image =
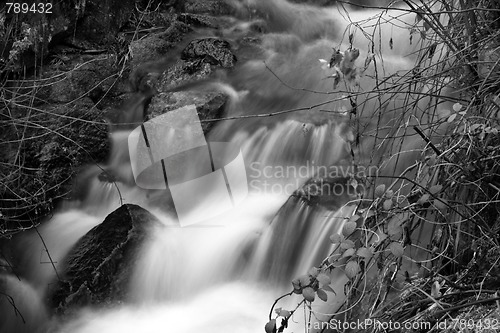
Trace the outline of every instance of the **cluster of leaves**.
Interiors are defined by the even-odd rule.
[[[467,1],[439,1],[425,2],[404,1],[417,14],[414,26],[409,27],[411,40],[417,34],[422,42],[415,68],[410,76],[401,78],[379,94],[387,95],[394,91],[394,96],[406,93],[408,102],[401,117],[400,129],[411,128],[426,144],[419,160],[399,174],[395,174],[391,184],[367,182],[366,187],[372,186],[373,197],[352,202],[356,207],[352,216],[348,217],[340,234],[331,235],[334,251],[317,268],[328,275],[333,270],[341,269],[350,280],[343,289],[347,295],[342,312],[354,319],[364,315],[388,320],[435,321],[455,309],[451,304],[458,303],[457,308],[466,308],[472,301],[468,298],[459,298],[465,292],[483,300],[473,302],[491,302],[496,299],[485,297],[498,283],[498,258],[492,259],[500,250],[499,232],[500,228],[500,160],[497,155],[500,150],[500,51],[500,16],[497,2],[485,0],[474,3]],[[362,72],[351,61],[359,56],[355,49],[341,52],[335,49],[330,61],[320,59],[326,68],[333,69],[334,89],[342,82],[355,87],[357,78]],[[428,104],[430,113],[439,111],[439,116],[432,122],[409,125],[417,102],[426,99],[437,102]],[[310,302],[315,291],[302,276],[292,286]],[[394,290],[396,284],[404,291],[395,293],[405,302],[391,300],[390,290]],[[438,101],[440,97],[452,102],[448,111]],[[454,96],[444,96],[444,86],[453,88]],[[421,228],[429,240],[420,240]],[[426,254],[425,258],[412,256],[417,252]],[[391,158],[396,158],[400,151],[393,151]],[[416,278],[416,273],[425,273],[423,278]],[[424,305],[429,306],[430,312],[422,311]],[[368,65],[373,59],[369,56],[364,63]],[[389,48],[394,47],[391,37]],[[408,270],[411,265],[419,269]],[[394,139],[386,135],[385,140]],[[406,87],[414,87],[410,92]]]

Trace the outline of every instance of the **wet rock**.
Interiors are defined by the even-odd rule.
[[[70,103],[73,101],[87,96],[95,103],[97,107],[101,108],[112,102],[109,101],[125,93],[128,89],[125,79],[118,78],[119,69],[117,65],[117,60],[115,56],[110,54],[105,54],[98,57],[88,56],[78,56],[50,68],[43,73],[40,88],[37,92],[38,101],[45,103]]]
[[[149,61],[160,61],[167,53],[169,51],[178,45],[193,28],[182,22],[176,21],[163,32],[151,34],[146,37],[131,43],[130,46],[132,53],[132,67],[142,64]]]
[[[66,266],[61,281],[59,281],[51,299],[58,313],[67,313],[84,306],[91,305],[104,306],[127,300],[128,294],[128,286],[132,276],[132,269],[140,251],[142,245],[147,238],[152,228],[160,227],[161,223],[151,213],[137,205],[126,204],[109,214],[103,222],[89,231],[74,247],[66,259]]]
[[[225,68],[232,68],[236,62],[236,56],[232,53],[230,44],[225,40],[217,38],[205,38],[192,41],[188,44],[186,48],[182,51],[181,58],[186,61],[197,62],[205,62],[215,66],[219,66]]]
[[[149,107],[149,112],[148,119],[151,119],[166,112],[177,109],[184,106],[194,104],[196,108],[201,121],[213,119],[218,119],[223,116],[225,107],[228,97],[222,93],[218,92],[183,91],[170,93],[161,93],[154,97]],[[206,134],[210,131],[216,122],[204,122],[202,124],[202,128]]]
[[[16,112],[21,116],[25,114],[31,114],[31,125],[25,129],[23,140],[17,151],[17,155],[8,154],[5,161],[6,165],[0,172],[3,180],[0,184],[0,231],[18,230],[20,226],[29,227],[35,221],[50,213],[59,198],[69,197],[72,177],[76,175],[81,167],[90,163],[99,163],[105,160],[109,152],[108,127],[101,113],[89,98],[83,98],[79,101],[69,104],[39,106],[36,110],[19,108]],[[16,157],[23,160],[23,167],[20,171],[14,162]],[[0,144],[0,148],[9,148]]]
[[[231,24],[230,20],[220,17],[216,17],[208,15],[197,14],[187,13],[181,13],[177,18],[179,21],[194,27],[203,27],[207,28],[218,29],[222,28],[229,27]]]
[[[50,13],[42,13],[18,15],[12,11],[4,16],[5,25],[9,30],[5,29],[2,22],[0,29],[0,34],[4,37],[0,43],[0,65],[5,64],[6,69],[12,71],[20,71],[35,67],[39,59],[45,57],[54,46],[63,42],[87,49],[94,49],[103,46],[109,46],[114,40],[121,27],[128,21],[135,8],[135,0],[89,0],[85,1],[71,0],[54,2],[50,6],[44,5],[45,11],[50,9]],[[39,11],[43,7],[37,7]]]
[[[338,177],[314,177],[310,179],[299,189],[291,195],[300,199],[313,206],[318,205],[323,206],[332,211],[334,211],[338,209],[348,201],[356,198],[356,192],[359,188],[356,190],[353,186],[352,179],[340,176]]]
[[[72,0],[74,1],[60,2],[55,6],[56,17],[59,15],[66,18],[69,22],[67,29],[53,37],[56,39],[66,39],[66,38],[83,40],[100,45],[106,45],[114,40],[115,36],[121,28],[129,19],[135,8],[135,0],[88,0],[83,2]]]
[[[222,0],[186,0],[183,6],[183,11],[190,13],[199,14],[222,15],[229,15],[233,13],[233,8],[226,1]]]

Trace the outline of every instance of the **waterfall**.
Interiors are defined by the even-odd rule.
[[[79,201],[66,205],[39,229],[40,236],[34,232],[17,243],[17,248],[22,254],[23,276],[29,288],[28,297],[37,300],[36,306],[43,310],[41,299],[46,296],[60,263],[76,241],[123,202],[138,204],[154,213],[165,226],[157,229],[142,249],[134,271],[130,287],[131,301],[107,310],[85,308],[65,323],[51,322],[49,331],[74,333],[113,332],[262,332],[273,300],[291,290],[291,280],[318,265],[332,251],[329,235],[340,232],[344,222],[353,212],[343,196],[331,197],[335,204],[330,207],[309,205],[306,201],[290,196],[322,168],[344,163],[350,158],[349,142],[353,141],[353,131],[347,111],[352,105],[344,92],[333,92],[329,69],[325,69],[319,59],[330,59],[333,45],[338,47],[348,42],[340,39],[347,24],[334,8],[325,10],[303,5],[293,5],[283,0],[234,2],[242,13],[241,21],[246,19],[245,9],[248,4],[269,13],[267,23],[270,31],[262,36],[262,59],[248,60],[229,75],[225,84],[235,91],[248,91],[244,95],[233,96],[226,116],[265,114],[289,109],[304,108],[274,116],[222,121],[214,128],[207,140],[228,141],[242,149],[249,185],[249,197],[240,205],[216,218],[222,226],[210,228],[177,228],[174,218],[160,205],[162,192],[142,190],[134,186],[127,147],[128,131],[112,133],[113,150],[105,169],[117,182],[113,183],[98,179],[103,170],[91,168],[82,174],[80,179],[86,190]],[[342,272],[335,272],[332,286],[338,294],[325,304],[318,300],[311,307],[319,313],[328,313],[342,301],[343,284],[348,280]],[[379,102],[368,94],[359,106],[366,130],[373,130],[375,125],[373,113]],[[382,70],[393,73],[408,69],[408,62],[390,50]],[[360,90],[368,90],[373,84],[373,69],[360,79]],[[376,153],[370,145],[361,143],[358,153],[366,160]],[[388,113],[385,117],[392,118],[399,102],[391,96],[386,98]],[[278,305],[291,308],[300,300],[296,295]],[[295,315],[293,321],[297,331],[305,327],[300,315]],[[362,51],[367,47],[360,37],[354,41]],[[355,17],[371,17],[372,13],[354,12]],[[319,106],[312,111],[306,108],[313,105]],[[47,252],[56,264],[52,267]],[[39,325],[41,333],[47,331]]]

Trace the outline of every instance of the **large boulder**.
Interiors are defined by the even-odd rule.
[[[181,59],[188,61],[202,61],[217,66],[225,68],[232,68],[236,62],[236,56],[232,53],[230,43],[225,40],[217,38],[202,38],[190,42],[182,52]]]
[[[152,33],[145,37],[135,41],[131,42],[130,47],[132,58],[132,67],[133,67],[152,61],[160,61],[168,52],[179,44],[192,29],[191,27],[184,23],[179,21],[175,21],[164,31],[156,33]]]
[[[125,204],[107,216],[103,222],[89,231],[74,247],[66,259],[66,267],[52,297],[52,302],[58,313],[67,313],[84,306],[90,305],[107,306],[122,301],[126,301],[128,297],[129,285],[133,272],[133,268],[143,245],[153,228],[161,227],[159,220],[145,209],[133,204]]]
[[[234,8],[226,1],[222,0],[187,0],[183,2],[183,6],[182,10],[188,13],[201,14],[208,14],[217,16],[228,15],[232,14],[234,12]]]
[[[196,106],[200,121],[217,119],[223,116],[225,107],[228,97],[222,93],[216,91],[212,92],[180,91],[182,92],[166,93],[161,93],[154,97],[149,107],[149,113],[148,118],[150,119],[169,111],[177,109],[187,105],[193,104]],[[216,122],[203,122],[201,126],[205,134],[208,133]]]

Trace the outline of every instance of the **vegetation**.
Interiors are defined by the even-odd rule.
[[[359,197],[348,204],[356,206],[354,213],[345,223],[341,235],[332,235],[331,240],[336,249],[318,266],[291,282],[290,292],[273,304],[265,330],[269,333],[285,331],[289,318],[302,306],[309,309],[309,320],[314,316],[310,304],[316,299],[325,301],[334,296],[329,272],[343,270],[349,279],[345,287],[346,301],[329,319],[340,319],[345,322],[368,318],[388,322],[432,324],[425,331],[445,331],[438,325],[446,319],[451,321],[450,332],[472,329],[489,329],[495,322],[499,325],[500,298],[496,290],[500,280],[500,207],[498,203],[500,199],[500,7],[496,0],[404,1],[411,11],[417,13],[415,25],[407,27],[423,41],[414,70],[378,91],[370,92],[382,96],[407,94],[397,132],[418,137],[426,145],[418,161],[398,174],[384,177],[352,178],[350,184],[356,188],[371,188],[370,194],[359,191]],[[93,106],[85,104],[83,97],[101,101],[124,74],[130,55],[127,42],[117,40],[115,55],[67,69],[65,56],[52,57],[53,64],[60,64],[61,72],[45,76],[37,72],[41,66],[32,66],[27,74],[26,61],[39,61],[48,43],[35,27],[10,19],[0,11],[0,43],[12,46],[0,62],[0,237],[9,237],[15,233],[35,226],[52,211],[56,199],[69,193],[68,182],[84,163],[97,163],[107,156],[107,124],[103,118],[96,119]],[[116,71],[108,73],[106,89],[95,94],[95,82],[87,82],[81,95],[73,96],[58,108],[47,110],[42,107],[45,92],[83,68],[97,71],[114,64]],[[352,50],[334,51],[327,65],[336,69],[335,85],[347,81],[356,90],[356,69],[352,66],[358,55]],[[406,122],[424,100],[431,114],[445,102],[451,107],[429,122]],[[143,29],[154,29],[147,16],[150,3],[132,19],[135,37]],[[277,308],[281,299],[294,294],[303,294],[303,301],[292,309]],[[77,140],[72,136],[77,128],[88,135]],[[352,114],[352,123],[362,122],[361,115]],[[105,64],[96,68],[87,65],[102,60]],[[402,152],[400,147],[391,158],[397,159]],[[371,326],[368,331],[375,332],[381,327]],[[163,21],[164,17],[152,15],[153,19]],[[55,174],[47,174],[46,170],[55,170]],[[384,111],[381,104],[377,116]],[[48,135],[51,140],[39,141]]]
[[[320,265],[292,282],[292,291],[284,297],[297,293],[305,298],[295,309],[278,309],[270,314],[269,321],[265,328],[268,333],[285,331],[290,317],[302,306],[309,308],[308,320],[317,317],[309,305],[316,298],[326,301],[331,291],[329,274],[341,268],[350,279],[344,288],[347,297],[341,308],[330,316],[330,324],[338,320],[346,323],[367,319],[381,323],[396,323],[396,331],[493,332],[499,323],[500,299],[495,286],[499,286],[500,176],[500,138],[499,134],[500,88],[500,40],[499,36],[500,8],[496,1],[414,1],[404,0],[405,4],[418,15],[414,25],[407,28],[423,40],[418,55],[418,61],[410,76],[405,76],[376,94],[406,94],[406,101],[397,133],[417,134],[426,145],[419,160],[399,174],[386,178],[351,179],[356,188],[358,183],[373,189],[370,193],[359,193],[359,198],[347,204],[356,206],[354,215],[345,222],[341,235],[332,235],[331,239],[336,248]],[[431,100],[429,114],[436,113],[442,102],[452,106],[431,122],[412,123],[403,121],[417,115],[415,106],[424,99]],[[343,80],[352,80],[352,68],[344,64],[352,58],[353,50],[335,51],[329,64],[338,68],[335,84]],[[338,325],[339,330],[379,332],[389,327],[382,325],[360,328]],[[391,158],[397,158],[402,152],[400,147]],[[362,29],[364,22],[352,22]],[[381,24],[401,23],[396,16],[395,21]],[[332,326],[321,326],[323,331]],[[376,112],[384,112],[382,107]]]

